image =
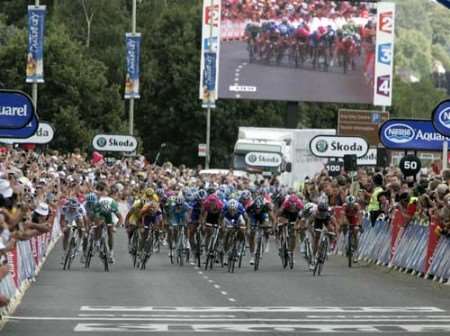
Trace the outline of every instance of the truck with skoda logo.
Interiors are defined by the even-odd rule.
[[[244,170],[252,174],[262,174],[266,176],[279,176],[281,183],[293,186],[304,180],[307,176],[311,177],[322,170],[327,160],[318,158],[311,154],[309,147],[309,143],[311,139],[318,135],[335,135],[337,130],[331,129],[292,129],[270,128],[240,127],[237,141],[235,144],[233,156],[233,165],[234,169]]]

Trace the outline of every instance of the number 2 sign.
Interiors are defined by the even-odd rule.
[[[379,19],[379,23],[380,31],[390,34],[393,32],[393,12],[384,12],[380,14]]]

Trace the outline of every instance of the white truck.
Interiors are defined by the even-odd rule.
[[[260,173],[264,175],[279,175],[282,183],[292,186],[297,183],[304,180],[306,176],[312,176],[320,171],[324,166],[326,160],[317,158],[312,155],[309,148],[309,144],[312,138],[318,135],[335,135],[337,130],[331,129],[291,129],[269,128],[240,127],[238,138],[234,150],[234,168],[247,171],[250,173]]]

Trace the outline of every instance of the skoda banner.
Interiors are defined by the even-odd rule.
[[[43,59],[44,35],[45,24],[46,6],[28,6],[28,47],[26,69],[26,83],[44,83]]]
[[[427,120],[392,119],[387,121],[381,126],[379,135],[381,143],[388,149],[395,150],[407,150],[430,151],[441,151],[443,142],[450,140],[445,137],[434,129],[432,122]]]
[[[125,93],[124,95],[125,99],[136,99],[140,98],[139,89],[140,81],[139,83],[140,71],[140,52],[141,34],[139,33],[134,34],[130,33],[126,33],[126,70],[125,89]]]
[[[450,137],[450,100],[445,100],[438,105],[433,112],[432,117],[432,122],[435,129],[441,134],[447,137]]]
[[[138,143],[135,137],[127,135],[114,135],[100,134],[95,136],[92,143],[95,150],[99,151],[110,152],[134,152],[137,148]]]
[[[261,167],[278,167],[280,166],[282,162],[282,156],[276,153],[253,152],[250,152],[246,154],[245,158],[245,162],[248,166]]]
[[[364,138],[358,137],[332,136],[326,135],[320,135],[313,138],[310,142],[310,150],[313,155],[317,157],[326,158],[342,158],[346,155],[355,155],[359,158],[363,157],[367,154],[369,147],[367,142]]]
[[[33,136],[37,131],[38,130],[39,122],[37,117],[34,113],[30,122],[30,123],[25,126],[25,127],[18,129],[0,129],[0,138],[21,139],[29,138]]]
[[[55,131],[51,125],[45,122],[40,122],[37,130],[33,136],[26,138],[0,138],[0,142],[9,144],[13,144],[15,143],[20,144],[24,143],[29,144],[48,144],[53,140]]]
[[[199,97],[203,102],[203,107],[214,107],[216,101],[218,97],[218,65],[219,43],[220,21],[220,14],[221,0],[204,0],[203,6],[202,25],[201,61]]]
[[[394,54],[395,22],[395,3],[378,2],[377,21],[376,44],[374,90],[374,100],[373,104],[377,106],[390,106],[392,101],[393,70]]]
[[[34,106],[30,97],[26,94],[24,92],[18,91],[0,90],[0,129],[20,129],[24,127],[30,123],[35,113]]]

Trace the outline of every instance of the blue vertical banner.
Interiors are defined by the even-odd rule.
[[[45,18],[46,12],[46,6],[28,6],[28,49],[27,54],[26,77],[26,83],[44,83],[44,69],[43,65],[44,45]]]
[[[140,62],[140,55],[141,33],[132,34],[134,33],[126,33],[126,68],[125,91],[125,99],[136,99],[140,98],[139,91]]]

